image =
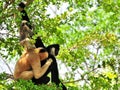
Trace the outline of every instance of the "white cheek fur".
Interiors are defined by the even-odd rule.
[[[51,53],[54,57],[55,55],[55,48],[51,48],[51,50],[50,55]]]

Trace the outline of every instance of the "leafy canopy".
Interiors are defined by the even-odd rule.
[[[106,90],[110,88],[117,90],[120,84],[120,79],[118,78],[120,74],[120,27],[119,29],[120,22],[119,18],[120,12],[120,1],[118,0],[59,0],[34,0],[33,3],[26,7],[26,10],[30,18],[30,20],[33,25],[35,34],[33,38],[35,39],[37,36],[41,36],[42,39],[46,46],[54,43],[58,43],[61,46],[59,56],[57,57],[58,59],[63,61],[65,64],[71,68],[70,72],[66,73],[65,77],[66,77],[65,81],[74,80],[76,77],[75,71],[79,75],[78,79],[77,83],[74,82],[72,82],[72,85],[68,83],[68,86],[73,86],[78,87],[77,84],[79,82],[83,81],[83,87],[87,89],[102,89]],[[0,37],[0,53],[2,57],[7,59],[11,61],[15,56],[19,56],[16,58],[18,58],[22,51],[22,47],[19,44],[19,35],[18,33],[21,21],[21,17],[20,14],[16,8],[16,7],[20,1],[21,0],[15,0],[15,2],[10,4],[7,8],[3,8],[5,1],[3,0],[0,3],[0,30],[1,28]],[[62,14],[57,14],[58,10],[60,10],[61,6],[64,2],[68,4],[67,10],[66,11],[61,13]],[[47,10],[46,9],[49,6],[55,16],[51,18],[49,14],[46,14]],[[56,8],[56,10],[51,6],[49,5],[54,5]],[[1,31],[5,29],[5,32]],[[6,54],[4,52],[5,50]]]

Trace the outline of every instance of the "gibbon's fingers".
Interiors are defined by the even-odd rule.
[[[50,59],[47,60],[46,64],[49,65],[54,61],[50,58]]]

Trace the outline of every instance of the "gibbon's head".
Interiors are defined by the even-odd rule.
[[[27,50],[30,50],[35,48],[35,45],[31,43],[30,39],[28,38],[26,38],[20,42],[20,45],[25,46],[23,47]]]
[[[41,61],[47,59],[48,57],[48,53],[46,49],[41,47],[40,49],[39,47],[39,53],[40,59]]]
[[[52,56],[57,56],[59,52],[60,47],[59,44],[54,44],[50,45],[46,48],[49,54],[54,55]]]
[[[23,28],[27,28],[28,31],[28,29],[32,30],[32,26],[31,26],[30,22],[29,22],[26,20],[22,20],[21,27]]]
[[[31,29],[30,30],[31,26],[29,28],[29,23],[25,20],[23,20],[20,27],[20,32],[19,30],[20,34],[20,41],[24,40],[26,38],[31,38],[33,35],[33,33]]]
[[[25,20],[23,20],[21,24],[21,28],[22,27],[29,29],[30,29],[29,24],[29,22]]]

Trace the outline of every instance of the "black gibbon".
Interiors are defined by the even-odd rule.
[[[38,79],[37,80],[34,76],[32,79],[33,83],[36,84],[47,84],[50,80],[49,76],[48,78],[47,76],[49,72],[50,73],[51,71],[51,81],[57,85],[58,87],[60,83],[61,84],[63,89],[63,90],[67,90],[67,89],[62,83],[59,78],[59,75],[57,63],[55,56],[58,55],[59,49],[59,44],[57,44],[49,45],[48,47],[44,46],[44,45],[40,37],[38,37],[35,41],[35,47],[37,48],[42,47],[46,49],[48,53],[48,59],[52,58],[50,59],[52,59],[52,63],[51,64],[43,76]],[[22,19],[22,20],[26,20],[26,21],[30,23],[26,26],[30,27],[28,28],[31,29],[30,21],[26,12],[24,9],[25,5],[22,1],[19,5],[19,8],[21,8],[20,11],[21,9]],[[47,59],[43,60],[40,62],[42,67],[43,66],[44,66],[47,61]]]
[[[61,85],[63,90],[67,90],[67,89],[64,84],[60,81],[59,76],[58,67],[57,62],[55,56],[57,56],[59,51],[59,45],[57,44],[50,45],[47,47],[45,47],[41,39],[40,38],[39,36],[36,40],[35,46],[38,48],[39,47],[43,47],[47,49],[49,55],[48,58],[51,58],[53,60],[52,64],[51,64],[46,72],[43,76],[44,77],[42,77],[38,79],[33,78],[32,80],[35,84],[39,84],[39,83],[43,84],[41,81],[45,80],[47,83],[48,77],[46,77],[50,71],[51,73],[51,81],[57,85],[58,87],[60,83]],[[44,65],[47,59],[43,61],[41,61],[41,65]]]

